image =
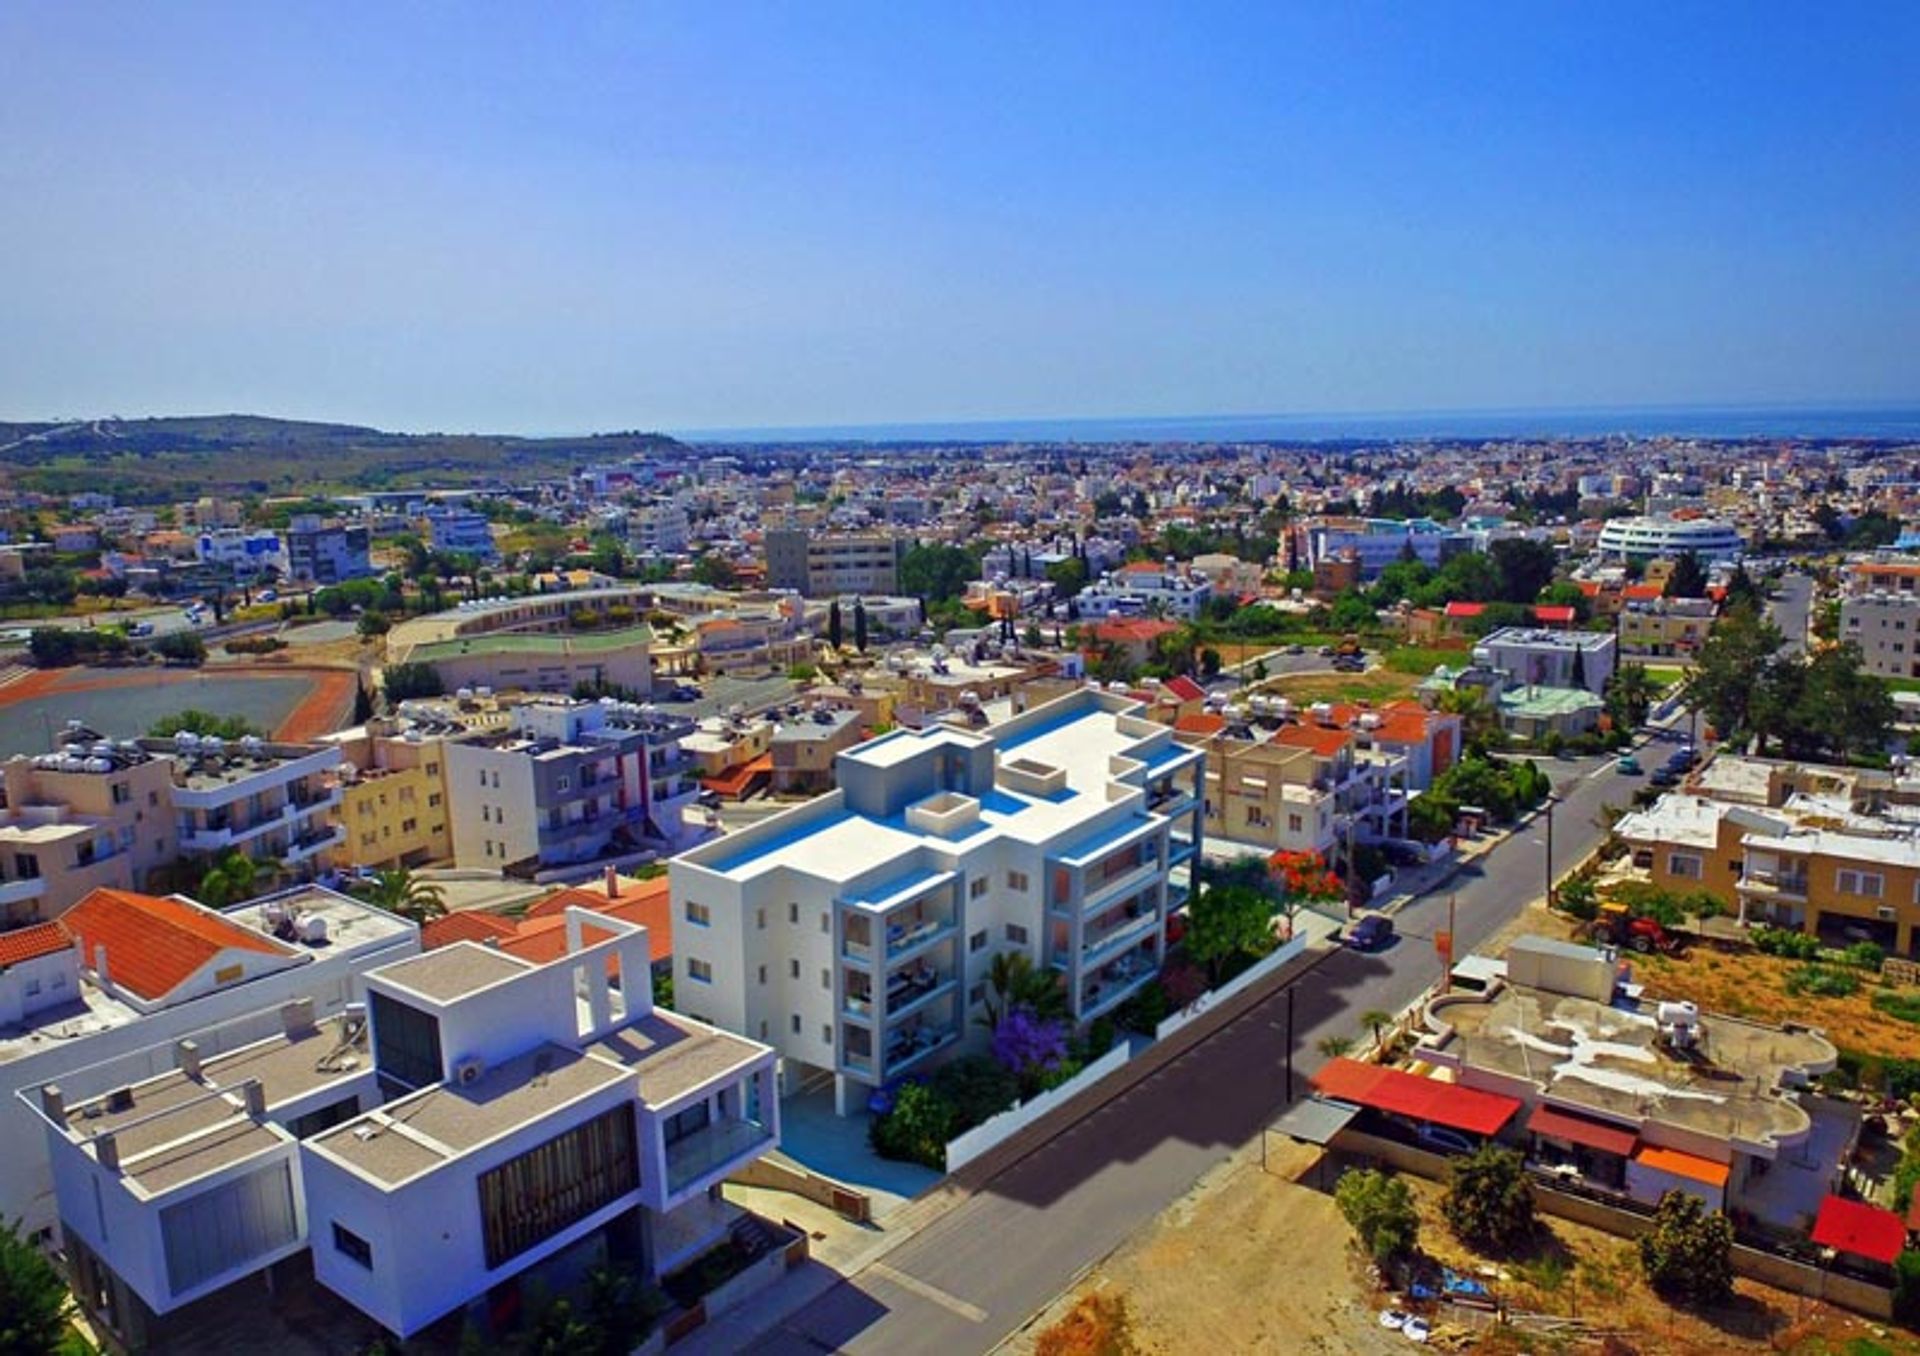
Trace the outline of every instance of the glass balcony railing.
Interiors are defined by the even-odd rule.
[[[771,1134],[766,1126],[756,1121],[743,1118],[719,1121],[666,1146],[667,1186],[669,1194],[676,1194],[731,1163],[742,1155],[771,1139]]]

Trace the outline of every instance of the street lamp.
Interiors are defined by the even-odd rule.
[[[1550,788],[1544,802],[1546,829],[1545,852],[1545,870],[1546,900],[1550,910],[1555,904],[1555,879],[1553,867],[1553,811],[1555,803],[1555,795]]]

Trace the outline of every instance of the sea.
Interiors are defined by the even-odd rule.
[[[1823,440],[1920,440],[1920,405],[1753,405],[1459,410],[1381,413],[1261,414],[1122,418],[1092,417],[687,430],[669,432],[688,443],[733,445],[850,443],[891,444],[1043,444],[1434,441],[1674,436],[1726,440],[1772,437]]]

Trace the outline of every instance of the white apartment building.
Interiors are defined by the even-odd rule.
[[[166,1043],[198,1031],[201,1053],[210,1057],[265,1037],[280,1027],[275,1006],[295,998],[309,999],[322,1017],[358,998],[357,975],[365,969],[419,953],[419,929],[403,919],[318,886],[303,886],[219,913],[186,899],[99,889],[59,920],[0,935],[0,1162],[0,1217],[23,1220],[23,1233],[44,1236],[57,1217],[46,1139],[31,1089],[57,1083],[72,1104],[149,1077],[171,1065]]]
[[[233,529],[202,530],[196,541],[196,556],[200,563],[230,569],[237,578],[253,578],[270,571],[281,577],[288,575],[290,562],[286,544],[276,533]]]
[[[1618,644],[1609,632],[1569,631],[1510,626],[1491,633],[1473,646],[1473,665],[1502,673],[1509,686],[1578,689],[1597,695],[1602,694],[1615,669]]]
[[[1920,678],[1920,594],[1877,591],[1872,593],[1844,596],[1841,605],[1840,640],[1858,645],[1867,671],[1886,678]]]
[[[173,1045],[152,1075],[83,1099],[56,1085],[35,1088],[32,1100],[44,1123],[76,1293],[93,1317],[129,1347],[169,1335],[170,1317],[198,1299],[259,1274],[310,1249],[313,1279],[392,1334],[405,1339],[446,1316],[489,1335],[490,1302],[562,1252],[591,1242],[653,1278],[722,1241],[741,1212],[712,1196],[722,1179],[777,1144],[779,1110],[768,1048],[653,1009],[648,986],[624,994],[611,976],[648,972],[647,930],[617,919],[568,910],[565,954],[540,965],[464,941],[365,974],[365,1000],[323,1025],[306,1001],[284,1006],[278,1030],[222,1055],[203,1050],[198,1033]]]
[[[684,554],[687,549],[691,530],[690,518],[684,503],[678,500],[664,500],[629,510],[625,521],[629,544],[643,554],[660,556]]]
[[[1169,559],[1166,563],[1136,562],[1104,575],[1081,591],[1074,600],[1081,617],[1089,619],[1159,615],[1187,620],[1196,619],[1213,595],[1213,587],[1206,577]]]
[[[1139,702],[1083,688],[983,732],[939,726],[887,734],[838,755],[834,792],[675,858],[669,865],[675,919],[675,999],[689,1014],[767,1042],[781,1053],[790,1090],[816,1071],[832,1075],[842,1115],[862,1107],[869,1090],[926,1065],[972,1036],[994,955],[1018,951],[1061,977],[1074,1019],[1083,1023],[1110,1011],[1154,976],[1165,953],[1167,916],[1183,901],[1200,842],[1204,752],[1176,744],[1171,728],[1145,720]]]

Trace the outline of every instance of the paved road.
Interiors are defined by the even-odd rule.
[[[1296,982],[1295,1089],[1284,1087],[1286,996],[1280,991],[1001,1174],[987,1188],[800,1310],[750,1349],[767,1353],[847,1351],[939,1354],[987,1351],[1073,1282],[1078,1275],[1186,1192],[1200,1176],[1262,1130],[1304,1087],[1304,1078],[1323,1061],[1314,1048],[1323,1037],[1360,1035],[1360,1014],[1371,1009],[1398,1010],[1414,1000],[1439,974],[1432,933],[1447,924],[1448,896],[1439,893],[1412,902],[1399,916],[1399,940],[1378,955],[1333,952]],[[1544,888],[1546,823],[1539,818],[1484,856],[1455,882],[1455,927],[1460,955],[1504,924]],[[1554,813],[1555,863],[1562,871],[1598,842],[1604,804],[1626,802],[1638,781],[1618,776],[1611,759],[1547,764],[1559,801]],[[1275,1240],[1280,1251],[1304,1241]]]
[[[1804,649],[1808,637],[1814,586],[1812,578],[1802,574],[1789,573],[1782,576],[1774,597],[1769,604],[1770,617],[1786,638],[1781,650],[1787,653],[1796,653]]]

